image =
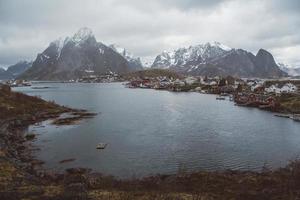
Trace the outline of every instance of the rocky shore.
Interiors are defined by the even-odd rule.
[[[78,172],[80,174],[87,171],[86,169],[69,170],[69,172],[65,174],[58,174],[48,171],[43,170],[43,161],[35,159],[32,155],[32,151],[38,150],[32,145],[31,141],[37,136],[32,133],[26,133],[26,128],[30,125],[44,121],[49,119],[53,119],[53,124],[60,125],[71,125],[83,119],[93,117],[96,113],[90,113],[84,110],[73,109],[58,105],[53,102],[47,102],[38,98],[11,91],[10,87],[4,85],[0,85],[0,199],[21,199],[26,198],[28,195],[40,200],[45,188],[52,190],[57,179],[66,178],[68,174],[73,174]],[[62,113],[67,115],[65,117],[61,117]]]
[[[29,125],[49,119],[54,119],[55,124],[72,124],[83,118],[90,118],[95,114],[80,110],[76,110],[60,106],[52,102],[46,102],[36,97],[32,97],[22,94],[10,91],[10,88],[1,86],[0,89],[0,199],[8,200],[21,199],[44,199],[48,200],[75,199],[86,200],[84,199],[115,200],[135,200],[139,199],[146,200],[161,199],[168,200],[172,199],[181,200],[204,200],[227,199],[245,200],[256,199],[300,199],[300,162],[296,161],[292,162],[284,168],[273,170],[264,167],[261,172],[243,171],[234,171],[230,170],[213,172],[206,172],[186,173],[183,169],[174,175],[157,175],[138,179],[122,180],[96,173],[89,169],[81,168],[76,168],[68,169],[63,173],[56,173],[48,170],[44,170],[42,166],[43,162],[35,159],[32,155],[32,151],[36,150],[30,141],[36,137],[31,135],[26,136],[24,130]],[[59,118],[63,113],[68,113],[67,117]]]

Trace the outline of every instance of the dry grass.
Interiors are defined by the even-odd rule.
[[[55,114],[61,113],[66,110],[67,110],[67,108],[60,106],[59,106],[53,102],[48,102],[41,99],[37,97],[31,96],[16,92],[12,92],[7,86],[3,86],[1,87],[0,88],[0,119],[17,118],[19,117],[26,118],[26,117],[31,118],[35,116],[38,116],[40,113],[45,112]]]
[[[300,95],[298,94],[284,94],[279,97],[279,101],[281,106],[281,110],[286,111],[284,112],[295,113],[300,113]]]

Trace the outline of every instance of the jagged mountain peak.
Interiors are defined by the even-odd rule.
[[[84,41],[90,38],[94,38],[94,36],[92,30],[86,27],[82,27],[84,28],[81,28],[73,35],[72,40],[73,41],[76,43],[81,43],[79,42]]]
[[[208,42],[204,45],[206,48],[211,47],[216,47],[221,49],[225,51],[229,51],[233,49],[229,47],[228,46],[216,41],[211,41],[213,42]]]
[[[124,48],[117,44],[112,44],[108,46],[118,53],[125,57],[132,58],[134,58],[133,54],[129,52]]]
[[[122,54],[100,42],[98,42],[92,32],[89,28],[84,27],[78,30],[72,37],[60,38],[52,42],[43,52],[38,55],[31,68],[18,77],[22,79],[39,80],[66,80],[79,78],[85,76],[87,71],[93,71],[93,73],[98,75],[106,73],[108,71],[119,73],[123,73],[142,69],[141,63],[139,59],[129,59],[129,53],[124,50]]]
[[[95,36],[94,35],[91,29],[90,29],[86,27],[82,27],[84,28],[80,28],[72,37],[60,37],[49,44],[55,46],[60,50],[62,49],[64,45],[71,41],[77,45],[82,43],[86,41],[91,38],[96,42]]]
[[[256,55],[257,56],[272,56],[273,57],[271,53],[266,50],[261,48],[261,50],[260,48]]]
[[[56,40],[50,43],[50,47],[51,45],[55,46],[55,48],[57,49],[58,55],[57,53],[57,58],[60,56],[62,49],[66,43],[70,41],[70,38],[68,37],[65,38],[61,37]]]
[[[224,54],[231,50],[231,48],[227,47],[228,46],[222,44],[219,42],[207,42],[209,43],[194,45],[196,46],[190,46],[186,48],[180,48],[176,50],[172,51],[164,51],[159,55],[156,58],[152,66],[154,68],[168,68],[174,66],[179,66],[183,67],[187,65],[193,65],[197,62],[203,63],[212,58],[223,55]]]
[[[286,73],[280,70],[275,61],[271,53],[263,49],[259,50],[256,56],[249,52],[242,49],[237,49],[231,48],[219,42],[208,42],[208,43],[191,46],[187,48],[180,48],[170,52],[164,51],[156,57],[151,67],[154,68],[168,68],[181,73],[185,73],[193,75],[206,75],[210,76],[221,75],[221,76],[232,75],[243,77],[277,77],[286,76]]]

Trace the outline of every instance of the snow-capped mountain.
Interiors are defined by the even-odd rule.
[[[260,49],[256,56],[251,53],[241,49],[233,49],[218,42],[214,42],[210,43],[202,44],[195,46],[191,46],[187,48],[182,48],[169,52],[165,51],[158,55],[152,65],[152,68],[158,68],[171,69],[181,73],[197,75],[217,76],[215,75],[225,76],[230,75],[242,77],[277,77],[286,76],[285,72],[281,71],[275,62],[273,56],[268,52],[266,50]]]
[[[288,73],[289,76],[300,76],[300,68],[294,68],[288,65],[286,65],[282,63],[278,63],[278,67],[279,66],[281,70],[286,71],[284,72]]]
[[[111,48],[116,52],[123,56],[129,63],[131,67],[136,69],[137,70],[141,70],[143,67],[142,63],[139,57],[134,57],[134,55],[126,50],[125,48],[118,46],[120,45],[113,44],[109,46]]]
[[[180,48],[176,50],[170,52],[164,51],[159,55],[156,58],[153,64],[152,63],[152,68],[168,68],[176,66],[179,67],[183,67],[191,65],[204,63],[215,57],[222,55],[227,52],[231,50],[232,49],[222,44],[217,42],[202,44],[195,46],[191,46],[187,48]]]
[[[50,44],[42,53],[38,54],[36,59],[33,63],[32,67],[20,76],[19,79],[40,80],[66,80],[79,78],[86,75],[87,71],[96,74],[103,74],[109,71],[120,73],[128,72],[136,70],[136,68],[131,66],[129,62],[122,55],[100,42],[97,42],[95,37],[90,29],[86,28],[82,28],[71,37],[61,38],[50,43]]]

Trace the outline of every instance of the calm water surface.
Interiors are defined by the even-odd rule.
[[[53,88],[43,89],[21,88],[14,89],[30,95],[39,96],[48,100],[53,100],[60,104],[76,108],[80,108],[101,113],[94,118],[86,120],[77,125],[57,127],[44,122],[42,126],[31,126],[29,131],[33,131],[40,134],[35,143],[42,150],[36,152],[36,157],[45,161],[45,168],[60,170],[71,167],[88,167],[100,172],[123,178],[138,177],[160,173],[176,173],[180,168],[188,171],[234,169],[249,170],[260,170],[264,164],[273,168],[285,166],[289,160],[296,159],[300,154],[300,123],[287,119],[275,117],[272,113],[266,112],[253,108],[235,107],[231,101],[216,101],[214,95],[207,95],[196,93],[174,93],[166,91],[161,91],[141,89],[127,89],[121,83],[99,84],[78,84],[44,83],[33,86],[49,86]],[[105,150],[96,150],[96,145],[100,142],[104,142],[109,144]],[[75,158],[74,162],[59,164],[59,160]]]

